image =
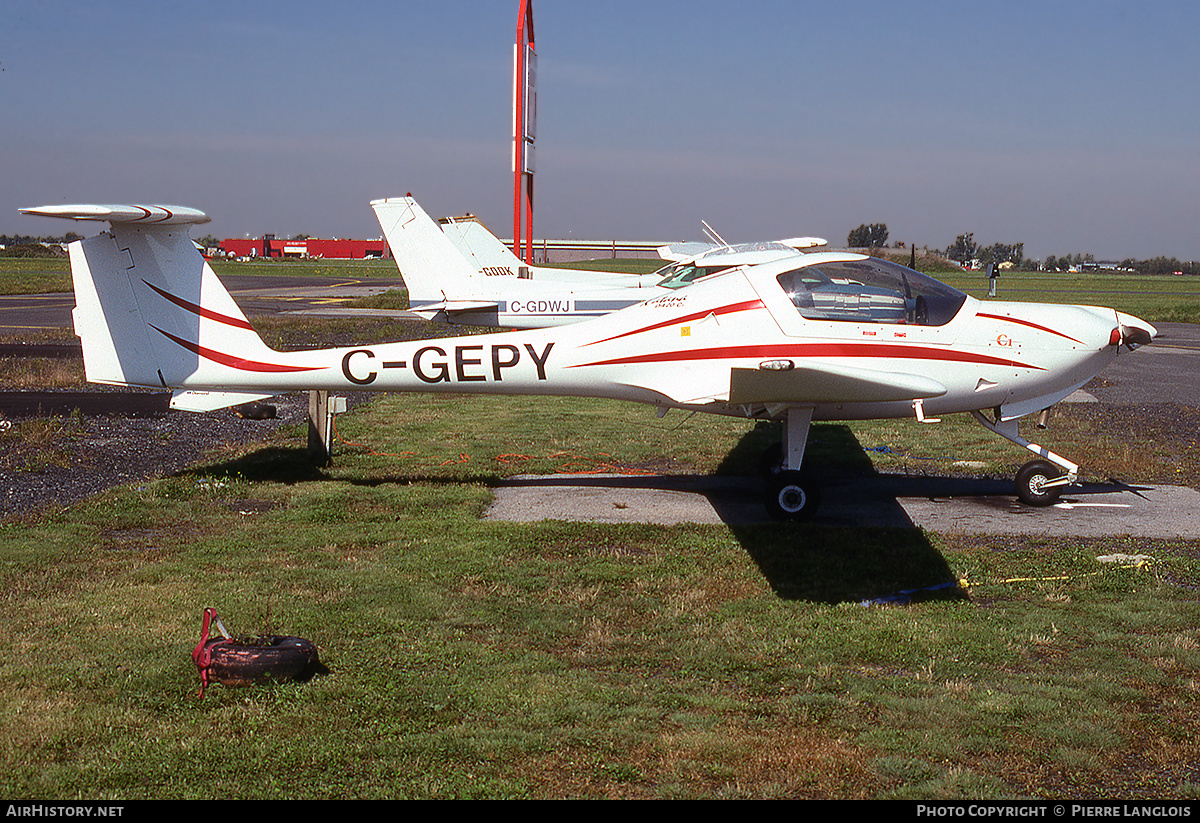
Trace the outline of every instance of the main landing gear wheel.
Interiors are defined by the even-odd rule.
[[[773,518],[793,522],[801,522],[811,518],[819,505],[819,497],[816,485],[802,477],[800,471],[782,471],[769,482],[769,489],[766,501],[766,507]]]
[[[1031,506],[1042,507],[1050,505],[1056,501],[1063,491],[1065,484],[1047,485],[1063,476],[1062,470],[1051,463],[1043,460],[1032,460],[1021,467],[1016,476],[1015,484],[1017,495],[1021,501]]]

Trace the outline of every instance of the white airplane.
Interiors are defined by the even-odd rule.
[[[454,324],[514,328],[546,328],[593,318],[669,293],[697,279],[740,265],[756,264],[799,254],[798,248],[810,248],[825,242],[817,238],[796,238],[786,241],[736,245],[696,244],[683,255],[666,246],[659,253],[675,261],[649,275],[614,274],[583,270],[527,266],[476,220],[447,218],[440,225],[428,216],[411,195],[371,202],[408,291],[411,310],[427,319]]]
[[[935,422],[938,415],[970,412],[983,426],[1038,455],[1017,474],[1017,494],[1030,505],[1049,505],[1078,475],[1079,466],[1019,436],[1018,418],[1045,410],[1087,382],[1123,351],[1151,342],[1157,330],[1137,317],[1098,307],[979,301],[927,276],[890,262],[851,253],[820,252],[735,268],[604,316],[562,327],[283,353],[266,346],[188,237],[189,225],[209,220],[202,212],[172,206],[63,206],[21,209],[28,214],[110,222],[110,230],[69,245],[77,305],[72,316],[82,343],[89,382],[171,389],[174,409],[207,410],[297,390],[348,390],[550,395],[622,399],[657,407],[783,421],[784,442],[768,486],[766,508],[779,519],[800,520],[813,515],[819,491],[800,471],[811,421],[898,418]]]
[[[612,273],[593,270],[531,265],[520,259],[473,215],[459,217],[444,217],[437,220],[443,232],[475,270],[489,277],[516,277],[521,279],[544,280],[585,285],[653,286],[673,272],[669,267],[645,274]],[[661,245],[654,250],[661,259],[676,262],[692,261],[701,256],[720,250],[727,250],[733,246],[702,221],[705,231],[714,242],[689,242]],[[809,249],[828,244],[823,238],[797,237],[777,242],[797,250]]]

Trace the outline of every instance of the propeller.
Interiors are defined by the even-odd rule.
[[[1117,321],[1110,335],[1110,345],[1117,346],[1123,344],[1132,350],[1140,346],[1150,344],[1157,335],[1157,329],[1147,323],[1145,327],[1138,325],[1131,325],[1122,321],[1136,320],[1138,319],[1118,312],[1114,312]]]
[[[1137,326],[1120,325],[1121,341],[1131,348],[1151,343],[1153,336],[1150,331]]]

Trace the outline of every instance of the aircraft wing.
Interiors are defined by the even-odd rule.
[[[940,396],[947,392],[947,387],[936,380],[922,375],[886,372],[826,364],[814,365],[807,364],[784,370],[735,368],[731,370],[729,402],[737,404],[756,403],[791,403],[882,402],[912,400]]]
[[[922,375],[877,371],[822,363],[797,366],[789,369],[749,368],[733,368],[729,370],[688,369],[673,373],[665,379],[661,370],[647,371],[644,377],[630,375],[621,383],[658,392],[674,403],[687,406],[727,403],[739,405],[809,405],[821,403],[851,403],[904,401],[936,397],[946,394],[948,388],[937,380]]]

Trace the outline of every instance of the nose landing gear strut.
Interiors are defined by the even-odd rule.
[[[973,417],[988,430],[1039,456],[1023,465],[1018,471],[1015,480],[1016,494],[1021,501],[1031,506],[1042,507],[1050,505],[1056,501],[1066,487],[1076,482],[1078,478],[1079,466],[1047,449],[1018,435],[1018,419],[1002,420],[997,412],[993,420],[979,411],[972,411]]]

